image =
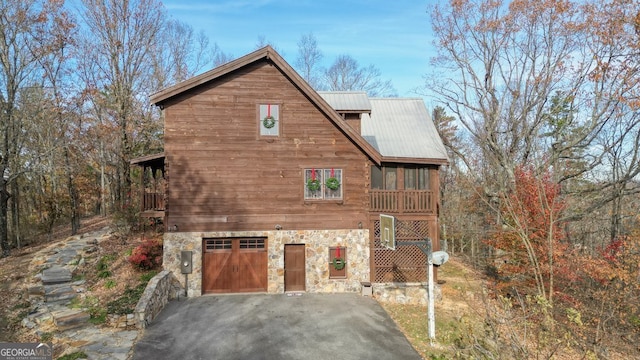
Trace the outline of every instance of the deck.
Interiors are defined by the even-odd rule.
[[[428,215],[435,214],[436,209],[435,198],[432,191],[424,190],[370,190],[370,211],[375,212],[397,214],[423,214]]]

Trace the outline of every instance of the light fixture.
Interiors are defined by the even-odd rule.
[[[283,227],[279,224],[276,224],[275,227],[276,230],[281,230],[282,228]]]

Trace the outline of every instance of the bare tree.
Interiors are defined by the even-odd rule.
[[[29,89],[42,86],[40,59],[66,45],[66,38],[57,36],[60,32],[56,28],[69,25],[66,20],[67,16],[62,7],[62,3],[34,0],[29,1],[0,1],[0,244],[4,256],[9,255],[8,226],[8,202],[11,196],[10,191],[19,177],[27,171],[29,166],[34,166],[34,161],[29,162],[22,158],[25,139],[24,124],[27,119],[21,115],[20,105],[22,101],[22,94]]]
[[[368,95],[373,97],[380,96],[395,96],[395,90],[392,85],[390,80],[382,81],[380,70],[373,65],[365,67],[361,67],[355,59],[348,55],[340,55],[329,68],[325,70],[324,76],[327,88],[331,91],[366,91]]]
[[[154,0],[83,0],[84,11],[82,16],[86,27],[85,37],[80,44],[86,56],[84,64],[91,67],[91,71],[84,71],[87,87],[93,94],[93,102],[96,116],[110,123],[117,134],[116,143],[116,163],[114,200],[119,209],[123,209],[130,196],[131,185],[129,161],[133,154],[136,133],[134,129],[147,119],[142,118],[139,111],[141,103],[145,103],[149,93],[153,90],[154,50],[159,49],[160,36],[166,23],[166,16],[161,4]],[[175,74],[180,74],[182,69],[178,68]]]
[[[285,54],[283,50],[279,48],[276,44],[270,41],[268,41],[264,35],[259,35],[255,47],[257,50],[266,46],[270,46],[275,50],[281,55],[284,56]]]
[[[158,47],[153,49],[151,53],[154,58],[154,65],[153,63],[154,74],[153,78],[156,82],[152,87],[158,89],[166,87],[185,80],[193,76],[214,62],[217,50],[217,44],[212,50],[209,45],[209,39],[202,31],[195,33],[192,27],[185,23],[175,20],[168,20],[161,29],[161,33],[157,37],[162,40],[152,44]]]
[[[295,66],[302,77],[316,90],[322,90],[320,63],[323,57],[322,53],[318,48],[317,41],[313,33],[309,33],[301,36],[301,37],[297,44],[298,46],[298,56],[295,62]]]
[[[211,51],[211,57],[213,61],[213,66],[216,67],[222,65],[231,61],[235,58],[232,54],[228,53],[224,53],[217,43],[215,43]]]
[[[541,172],[554,167],[559,183],[583,179],[597,171],[603,162],[604,148],[594,146],[603,131],[621,119],[619,109],[625,105],[628,111],[633,111],[633,98],[637,99],[638,60],[631,55],[637,48],[637,38],[630,27],[639,5],[621,1],[583,3],[562,1],[518,2],[507,4],[503,1],[452,1],[448,4],[436,6],[431,15],[440,54],[432,61],[438,71],[429,77],[428,88],[452,111],[479,151],[463,156],[481,156],[480,161],[465,161],[476,166],[475,172],[482,181],[488,200],[511,188],[514,181],[513,170],[518,164],[534,164]],[[585,209],[567,212],[567,216],[577,216],[614,199],[610,197],[586,205]],[[613,143],[623,142],[630,148],[638,146],[631,137],[623,138],[619,133]],[[579,155],[581,166],[566,167],[570,163],[575,164]],[[638,173],[628,172],[624,177],[629,180]],[[583,191],[587,189],[565,186],[573,191]],[[594,27],[593,22],[604,25]]]

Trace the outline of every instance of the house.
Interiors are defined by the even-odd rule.
[[[416,246],[400,247],[394,252],[380,247],[379,214],[396,216],[396,233],[398,240],[421,240],[429,236],[438,250],[439,167],[448,162],[445,150],[422,99],[370,98],[363,92],[318,92],[312,89],[273,48],[267,46],[233,61],[152,95],[151,102],[163,109],[165,152],[131,161],[153,175],[143,184],[156,184],[159,178],[166,182],[162,187],[144,186],[142,216],[161,217],[165,225],[163,268],[173,271],[186,287],[189,297],[209,293],[259,292],[280,293],[291,291],[322,292],[360,292],[362,282],[385,283],[425,282],[425,257]],[[182,251],[190,251],[193,268],[186,276],[180,275]]]

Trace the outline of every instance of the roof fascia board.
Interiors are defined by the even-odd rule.
[[[147,162],[151,162],[165,158],[165,153],[163,152],[161,153],[153,154],[139,157],[130,160],[130,164],[134,165],[138,164],[142,164]]]
[[[410,164],[414,164],[437,165],[448,165],[449,161],[445,159],[427,158],[412,158],[390,157],[382,157],[382,163],[387,163]]]

